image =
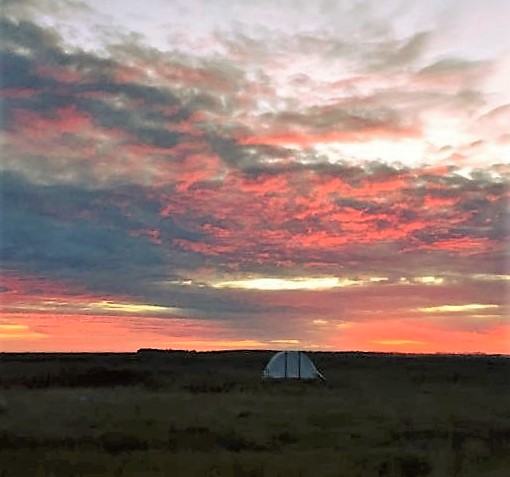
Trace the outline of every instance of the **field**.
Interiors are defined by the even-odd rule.
[[[309,354],[326,378],[326,383],[262,383],[260,373],[272,353],[264,351],[198,353],[181,351],[163,352],[147,351],[129,354],[0,354],[0,477],[51,476],[193,476],[258,477],[269,476],[296,477],[451,477],[508,477],[510,473],[510,358],[495,356],[415,356],[360,353],[313,353]]]

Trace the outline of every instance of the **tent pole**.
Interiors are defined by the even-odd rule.
[[[301,351],[298,351],[298,378],[301,379]]]
[[[285,378],[287,378],[287,351],[285,351],[285,368],[284,370]]]

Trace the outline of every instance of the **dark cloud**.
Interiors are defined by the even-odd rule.
[[[105,192],[89,191],[68,186],[36,186],[27,182],[18,176],[7,174],[2,181],[2,189],[4,216],[3,252],[6,263],[19,265],[26,263],[36,267],[38,271],[58,272],[58,268],[75,270],[78,275],[82,269],[101,269],[108,263],[108,268],[121,269],[128,260],[130,264],[142,266],[157,266],[161,261],[161,253],[156,246],[147,243],[141,239],[132,238],[128,234],[129,230],[136,230],[138,224],[110,204],[113,197]]]
[[[172,120],[177,121],[185,119],[190,113],[170,90],[136,83],[125,83],[116,78],[120,65],[111,60],[104,60],[83,52],[63,53],[58,37],[28,22],[17,22],[4,20],[0,30],[9,41],[5,43],[2,55],[3,72],[1,87],[7,89],[31,89],[33,96],[21,98],[7,98],[7,102],[4,106],[7,117],[13,108],[21,108],[39,112],[45,117],[51,116],[57,108],[72,104],[91,114],[92,118],[102,126],[109,128],[121,127],[134,134],[139,130],[141,139],[165,147],[175,144],[176,140],[161,127],[148,128],[146,124],[152,122],[160,123],[164,120]],[[155,106],[173,106],[177,108],[171,116],[154,110]],[[17,48],[27,48],[30,54],[16,54]],[[129,103],[130,108],[113,105],[123,100]],[[69,80],[62,80],[63,75],[68,75]],[[13,127],[9,120],[4,123]]]
[[[388,107],[380,106],[364,102],[357,105],[350,98],[348,102],[320,107],[312,107],[300,113],[294,112],[283,112],[276,115],[272,119],[269,115],[265,115],[274,122],[276,129],[284,127],[291,129],[305,126],[310,131],[318,132],[336,130],[360,130],[381,127],[391,129],[399,130],[402,126],[403,121],[398,112]]]
[[[7,16],[11,16],[17,18],[31,18],[35,15],[40,14],[44,12],[48,13],[48,12],[64,14],[75,14],[79,12],[90,12],[91,10],[89,6],[83,1],[79,0],[1,0],[0,5],[2,8],[2,13]]]
[[[174,239],[200,240],[197,233],[187,230],[169,218],[162,221],[158,214],[160,203],[146,199],[147,192],[133,187],[102,191],[81,189],[70,186],[36,186],[13,174],[6,174],[2,179],[2,261],[6,270],[16,270],[18,274],[47,277],[51,280],[63,280],[70,285],[75,284],[97,294],[138,297],[141,301],[159,305],[193,310],[194,316],[225,318],[230,313],[241,312],[249,314],[261,309],[259,305],[239,301],[223,291],[197,289],[172,285],[172,281],[179,280],[188,272],[205,264],[204,260],[190,252],[183,253],[171,246]],[[140,232],[154,227],[158,228],[161,244],[154,244]]]

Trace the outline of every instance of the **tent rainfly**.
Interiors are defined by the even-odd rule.
[[[283,351],[277,353],[270,359],[263,372],[263,379],[301,379],[305,380],[318,379],[324,379],[323,375],[319,372],[312,361],[304,352],[298,351]]]

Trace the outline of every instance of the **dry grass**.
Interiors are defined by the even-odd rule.
[[[261,383],[260,374],[270,352],[191,353],[175,352],[115,355],[0,355],[0,476],[175,476],[396,477],[483,477],[506,477],[510,468],[510,360],[502,357],[416,357],[339,353],[318,353],[311,356],[329,380],[325,383]]]

